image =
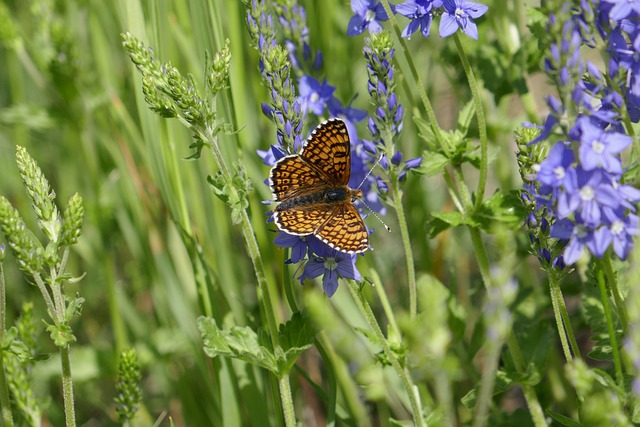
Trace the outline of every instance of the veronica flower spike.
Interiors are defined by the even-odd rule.
[[[459,29],[473,39],[478,39],[478,32],[476,24],[473,20],[478,18],[485,14],[488,9],[486,5],[464,0],[443,0],[444,11],[441,18],[439,31],[442,38],[447,37],[453,34]]]

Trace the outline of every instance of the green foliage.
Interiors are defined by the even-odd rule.
[[[230,2],[77,2],[0,2],[0,167],[0,331],[5,388],[0,377],[0,405],[21,425],[66,424],[62,384],[72,379],[78,425],[260,426],[264,425],[407,426],[425,422],[430,426],[634,425],[640,423],[638,389],[640,349],[639,251],[602,276],[612,317],[608,323],[597,281],[605,266],[583,262],[561,272],[552,264],[566,244],[552,237],[521,185],[535,182],[536,170],[549,153],[550,144],[527,145],[541,130],[519,126],[524,121],[541,124],[547,85],[538,75],[551,39],[547,12],[564,1],[553,1],[532,9],[527,2],[487,2],[490,11],[477,21],[480,41],[456,34],[478,82],[478,102],[473,97],[455,40],[438,38],[438,15],[427,39],[417,32],[408,40],[395,37],[409,21],[396,13],[380,33],[348,37],[349,1],[281,0]],[[422,164],[407,175],[398,198],[377,181],[392,233],[376,231],[370,237],[374,250],[356,258],[363,283],[341,282],[331,300],[321,292],[321,279],[297,286],[304,267],[282,263],[298,250],[274,246],[275,224],[266,222],[270,192],[264,182],[270,168],[257,155],[281,138],[287,154],[294,152],[294,128],[302,134],[330,115],[296,110],[300,78],[306,74],[337,87],[332,96],[373,116],[393,89],[404,109],[403,130],[392,140],[405,160],[422,155]],[[366,69],[365,46],[382,57],[394,50],[392,83],[386,94],[373,89],[375,105],[370,102],[368,81],[382,78]],[[413,256],[417,310],[412,311],[405,245]],[[352,140],[371,139],[367,120],[353,123]],[[397,205],[404,207],[408,237],[400,233]],[[636,185],[639,166],[631,164],[624,183]],[[486,190],[480,197],[477,176],[488,171]],[[370,178],[391,173],[376,165]],[[478,139],[484,128],[489,140],[484,148]],[[572,15],[558,15],[557,26],[569,21]],[[559,340],[570,331],[577,344]],[[518,288],[500,289],[513,278]],[[365,223],[374,229],[376,220],[369,214]],[[551,261],[540,254],[547,248]]]
[[[257,333],[248,327],[234,327],[222,330],[217,325],[214,319],[202,317],[198,319],[198,326],[202,335],[205,353],[210,357],[224,356],[238,359],[271,371],[279,377],[289,372],[302,352],[307,349],[313,344],[317,331],[310,318],[299,312],[294,314],[289,321],[281,326],[279,332],[279,341],[282,348],[282,353],[273,350],[264,333]]]

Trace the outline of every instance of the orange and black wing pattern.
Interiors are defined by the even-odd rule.
[[[369,247],[369,236],[364,222],[354,205],[350,203],[346,203],[335,206],[331,215],[328,219],[316,232],[316,236],[333,248],[346,253],[360,253],[366,251]]]
[[[338,184],[347,185],[349,181],[351,164],[350,155],[350,141],[345,122],[340,119],[331,119],[319,125],[314,131],[313,131],[305,144],[301,156],[305,161],[315,166],[320,170],[324,171],[328,176]]]

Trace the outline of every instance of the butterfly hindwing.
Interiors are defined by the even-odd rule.
[[[358,253],[363,252],[368,249],[369,245],[368,232],[363,220],[354,205],[350,203],[346,203],[335,206],[331,215],[327,220],[315,233],[319,238],[330,246],[341,251],[349,253]]]
[[[326,222],[332,212],[331,206],[326,205],[310,205],[298,207],[292,209],[281,211],[276,210],[274,213],[274,221],[279,228],[290,234],[297,235],[308,235],[314,233],[322,224]]]

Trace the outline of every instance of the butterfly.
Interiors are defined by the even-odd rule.
[[[279,229],[289,234],[300,236],[314,235],[334,249],[350,254],[360,253],[369,249],[369,233],[362,218],[353,203],[357,199],[362,197],[362,190],[348,188],[351,170],[351,158],[350,141],[345,122],[337,117],[322,123],[315,128],[305,143],[301,153],[280,158],[270,171],[269,184],[276,202],[280,203],[274,208],[273,219]]]

